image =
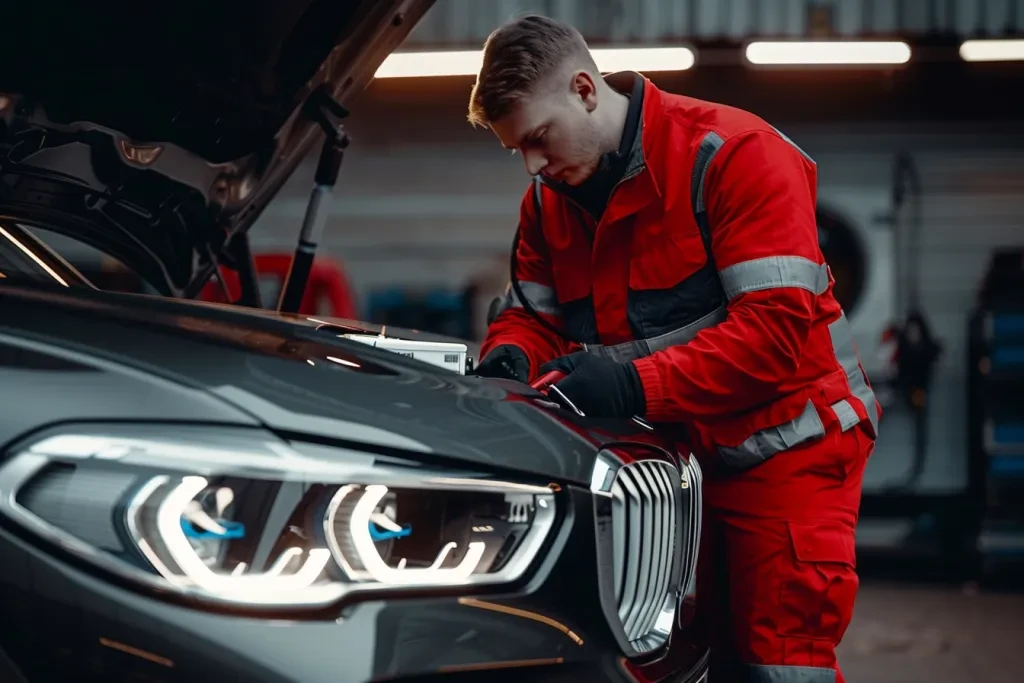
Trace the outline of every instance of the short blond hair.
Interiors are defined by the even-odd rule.
[[[524,95],[530,94],[543,79],[557,69],[570,57],[581,58],[596,72],[596,68],[584,38],[575,28],[565,22],[535,14],[528,14],[509,21],[491,33],[484,45],[482,66],[470,98],[468,118],[471,124],[485,126],[503,118]]]

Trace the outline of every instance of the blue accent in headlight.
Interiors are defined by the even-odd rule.
[[[226,530],[222,533],[208,530],[198,530],[188,521],[182,517],[181,522],[182,529],[186,537],[201,540],[215,539],[220,540],[229,540],[240,539],[245,536],[245,528],[244,523],[226,520],[219,520],[218,523]]]
[[[369,525],[369,532],[371,539],[375,542],[383,541],[405,537],[411,535],[411,526],[407,525],[398,531],[382,530],[371,522]]]

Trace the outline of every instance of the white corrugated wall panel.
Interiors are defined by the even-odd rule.
[[[1001,34],[1007,27],[1010,16],[1016,2],[1016,0],[987,0],[982,26],[989,34]]]
[[[738,40],[751,36],[807,36],[809,7],[813,5],[832,5],[834,33],[845,36],[901,33],[907,35],[931,33],[933,21],[937,30],[952,29],[963,35],[973,35],[983,31],[1000,34],[1006,30],[1010,19],[1014,19],[1014,28],[1019,34],[1024,16],[1024,0],[832,0],[716,0],[439,0],[424,21],[412,34],[410,43],[480,43],[498,25],[510,17],[526,12],[537,12],[567,20],[593,40],[624,42],[648,42],[696,39],[732,38]]]
[[[855,36],[861,33],[863,29],[863,11],[858,2],[844,2],[841,1],[833,3],[833,19],[837,33],[845,37]]]
[[[902,26],[903,30],[918,34],[923,34],[928,32],[930,28],[931,16],[932,9],[930,3],[919,1],[906,2],[902,3],[903,10],[903,15],[900,19],[897,25]],[[886,3],[895,5],[897,3]]]
[[[981,6],[984,0],[979,0],[976,2],[960,2],[956,4],[955,11],[955,28],[957,33],[968,34],[976,32],[980,22]]]
[[[868,20],[869,33],[876,33],[891,34],[896,32],[898,23],[897,3],[893,0],[881,0],[874,2],[871,6],[871,11]]]

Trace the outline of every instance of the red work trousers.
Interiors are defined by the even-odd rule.
[[[842,433],[838,422],[831,423],[821,441],[781,453],[753,469],[737,475],[705,478],[701,555],[698,564],[696,626],[707,629],[712,648],[711,683],[844,683],[834,653],[851,620],[859,582],[855,569],[855,538],[864,469],[875,442],[862,425]]]

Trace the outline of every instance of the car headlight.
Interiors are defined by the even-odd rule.
[[[282,442],[245,431],[190,429],[169,437],[166,429],[133,428],[131,434],[85,430],[48,436],[17,450],[0,468],[0,512],[98,566],[147,585],[212,601],[244,606],[313,607],[326,605],[353,591],[452,587],[513,582],[524,575],[555,523],[555,497],[550,488],[484,479],[468,473],[425,471],[421,466],[343,449],[325,448],[303,454]]]

